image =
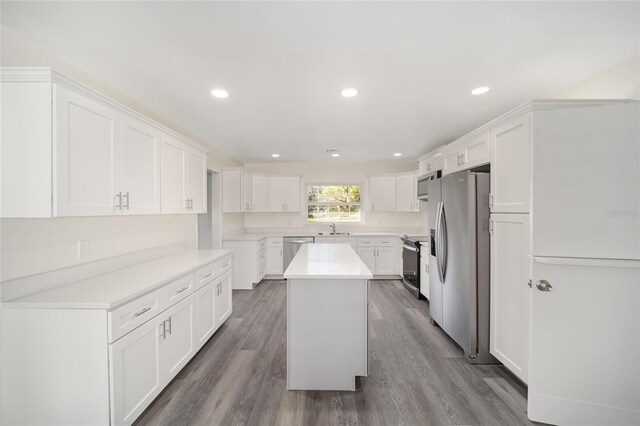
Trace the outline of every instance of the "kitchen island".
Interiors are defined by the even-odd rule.
[[[355,390],[355,376],[368,376],[368,312],[369,280],[373,275],[349,244],[308,244],[301,247],[284,274],[287,281],[287,389],[292,390]]]

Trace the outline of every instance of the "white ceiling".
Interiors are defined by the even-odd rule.
[[[557,97],[562,91],[638,53],[639,3],[584,2],[250,2],[2,2],[2,23],[29,38],[193,134],[245,162],[280,161],[336,161],[325,154],[327,147],[340,150],[344,163],[392,159],[393,152],[403,152],[403,158],[414,158],[463,134],[530,98]],[[214,99],[209,91],[218,86],[231,92],[227,100]],[[340,89],[350,86],[357,88],[360,95],[350,99],[341,98]],[[482,84],[492,87],[487,95],[472,97],[469,91]],[[270,157],[275,151],[282,156],[276,161]]]

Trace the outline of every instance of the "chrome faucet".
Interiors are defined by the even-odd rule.
[[[331,227],[333,235],[334,234],[336,234],[336,227],[335,223],[331,223],[329,226]]]

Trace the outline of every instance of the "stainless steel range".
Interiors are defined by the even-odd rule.
[[[410,236],[406,235],[401,238],[403,245],[403,250],[402,254],[403,262],[403,283],[408,290],[418,299],[421,297],[420,288],[420,272],[419,268],[420,262],[420,258],[421,242],[426,242],[430,239],[426,236]]]

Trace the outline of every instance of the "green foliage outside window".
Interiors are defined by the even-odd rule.
[[[308,222],[361,222],[361,189],[359,185],[310,185],[308,188]]]

